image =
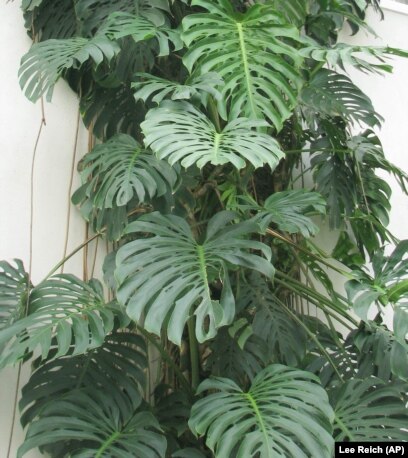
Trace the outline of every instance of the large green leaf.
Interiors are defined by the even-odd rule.
[[[110,457],[133,458],[164,458],[166,449],[166,439],[160,432],[159,424],[152,414],[140,408],[140,399],[131,399],[124,394],[120,394],[113,385],[108,393],[92,389],[77,391],[66,395],[60,400],[47,404],[41,412],[40,417],[29,425],[25,441],[18,451],[17,458],[23,457],[29,450],[61,441],[66,441],[69,445],[68,449],[63,450],[63,456],[69,451],[69,456],[77,458],[106,458]],[[124,401],[117,403],[117,396],[122,396]]]
[[[40,358],[34,361],[35,369],[28,382],[22,389],[22,395],[19,405],[22,425],[26,426],[36,418],[47,404],[60,400],[68,393],[85,388],[108,392],[113,396],[118,388],[126,393],[132,399],[139,399],[145,387],[145,370],[147,365],[146,346],[142,338],[129,331],[120,330],[108,335],[101,346],[82,355],[74,356],[70,354],[56,359],[52,357],[58,350],[57,345],[51,346],[51,359],[43,363]],[[116,400],[118,404],[123,401],[122,396],[118,396]]]
[[[271,5],[254,5],[244,14],[235,13],[229,0],[193,0],[192,5],[200,6],[209,12],[189,15],[183,19],[184,40],[189,48],[183,60],[189,70],[199,74],[215,71],[223,78],[226,83],[222,91],[222,97],[218,105],[221,117],[231,120],[241,117],[269,120],[279,131],[296,104],[297,93],[302,83],[302,79],[298,68],[302,61],[295,47],[288,43],[299,41],[299,32],[295,26],[289,24],[283,16]]]
[[[198,340],[202,342],[215,336],[217,328],[231,323],[235,314],[235,302],[230,285],[227,263],[259,271],[270,278],[273,274],[273,267],[270,261],[271,254],[270,248],[261,243],[243,238],[257,231],[257,225],[248,222],[235,224],[230,224],[237,216],[230,212],[221,212],[212,217],[207,226],[206,236],[202,242],[195,239],[191,228],[184,219],[173,215],[163,216],[156,212],[144,216],[127,227],[126,234],[151,233],[153,237],[139,237],[135,240],[126,244],[119,249],[116,260],[117,264],[115,275],[119,285],[117,296],[120,302],[127,305],[127,313],[133,319],[139,322],[144,315],[144,327],[147,331],[160,335],[163,328],[167,328],[168,338],[179,346],[185,324],[193,308],[196,319],[196,333]],[[223,285],[220,299],[214,299],[210,285],[219,277]],[[250,252],[258,249],[267,259]]]
[[[257,132],[255,128],[266,125],[263,121],[250,120],[242,118],[236,119],[227,124],[219,133],[213,123],[201,112],[192,105],[186,102],[180,102],[164,101],[161,106],[150,110],[142,124],[142,128],[145,135],[145,145],[151,147],[160,159],[167,159],[172,165],[181,159],[181,163],[185,168],[195,164],[200,168],[209,163],[215,165],[231,163],[238,169],[245,167],[247,160],[255,167],[260,167],[264,164],[268,164],[274,171],[280,160],[284,155],[275,139],[263,133]]]
[[[106,229],[108,240],[118,240],[128,222],[128,212],[143,203],[150,202],[152,198],[162,196],[167,193],[171,193],[176,183],[177,175],[175,171],[167,162],[158,160],[154,155],[142,149],[138,142],[128,135],[119,134],[103,144],[98,145],[82,159],[79,167],[83,184],[72,196],[73,203],[79,205],[84,218],[92,223],[93,230],[97,232]]]
[[[120,50],[118,44],[109,40],[103,36],[96,36],[91,39],[77,37],[65,39],[52,39],[39,43],[34,44],[28,53],[22,58],[19,72],[20,82],[20,86],[25,90],[25,94],[30,100],[35,101],[39,99],[42,95],[46,94],[47,100],[51,100],[54,85],[66,69],[71,68],[77,68],[90,59],[97,65],[101,63],[104,59],[111,60]]]
[[[286,190],[288,191],[277,192],[268,197],[262,205],[257,204],[257,202],[251,198],[243,198],[245,204],[239,206],[240,208],[257,212],[254,220],[260,224],[263,231],[272,223],[276,224],[280,230],[290,233],[295,233],[300,232],[305,238],[314,235],[318,232],[318,228],[307,215],[318,214],[324,214],[326,205],[324,199],[317,193],[304,190]]]
[[[334,436],[336,441],[393,441],[399,441],[406,440],[407,436],[406,428],[408,421],[407,398],[406,394],[407,388],[406,384],[386,383],[373,377],[363,380],[354,379],[347,382],[339,389],[338,387],[333,390],[333,402],[335,414],[334,429]]]
[[[113,328],[115,315],[119,315],[120,311],[117,306],[106,304],[103,297],[102,285],[94,279],[86,284],[72,275],[66,274],[56,276],[41,283],[31,291],[28,315],[19,319],[6,328],[0,331],[0,346],[4,345],[0,358],[0,367],[16,363],[22,359],[26,354],[40,348],[43,360],[50,352],[53,338],[57,338],[58,350],[53,357],[62,356],[69,352],[72,344],[74,355],[84,353],[90,349],[102,345],[105,337]]]
[[[0,261],[0,330],[9,326],[15,321],[22,317],[27,306],[27,296],[30,290],[28,275],[25,271],[23,264],[21,260],[16,259],[13,265],[5,261]]]
[[[319,115],[326,115],[332,117],[337,116],[341,116],[351,122],[364,123],[370,126],[380,125],[382,119],[375,111],[371,101],[351,80],[348,76],[323,68],[317,72],[303,89],[301,95],[302,101],[309,107],[319,113]]]
[[[177,174],[166,162],[158,160],[149,153],[143,150],[138,142],[128,135],[122,134],[114,137],[105,143],[97,146],[82,159],[80,167],[82,180],[86,185],[86,196],[91,199],[95,208],[100,209],[118,207],[126,205],[135,197],[141,203],[156,196],[161,196],[173,188],[177,179]]]
[[[193,432],[200,436],[206,434],[206,445],[220,458],[228,457],[245,458],[253,457],[272,458],[289,456],[303,458],[310,456],[318,458],[326,458],[331,455],[334,443],[331,434],[331,422],[333,418],[333,412],[329,404],[327,395],[314,376],[310,373],[280,365],[271,365],[259,373],[253,382],[249,391],[245,392],[231,380],[223,378],[207,379],[199,386],[198,394],[211,390],[205,397],[194,404],[189,425]]]
[[[357,201],[355,185],[353,185],[355,178],[353,170],[349,162],[344,160],[338,155],[334,153],[324,152],[312,157],[311,163],[314,170],[314,179],[316,183],[316,189],[327,201],[330,228],[337,228],[342,226],[343,220],[345,214],[350,215],[354,208],[353,203]]]

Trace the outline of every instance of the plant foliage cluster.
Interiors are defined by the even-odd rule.
[[[337,41],[340,29],[347,26],[352,34],[363,28],[371,31],[364,20],[367,6],[380,11],[377,0],[22,0],[27,28],[35,43],[23,58],[19,75],[22,88],[29,100],[51,99],[54,85],[62,76],[78,94],[82,119],[97,143],[78,165],[83,184],[71,197],[92,230],[113,247],[104,264],[104,287],[99,280],[84,280],[68,274],[52,275],[34,286],[20,261],[0,263],[0,367],[31,361],[33,371],[20,400],[21,421],[27,432],[17,457],[36,447],[54,457],[173,458],[220,458],[331,457],[335,440],[406,440],[408,376],[408,241],[398,241],[387,229],[391,188],[376,172],[385,169],[407,191],[408,176],[387,160],[375,131],[383,122],[370,100],[351,80],[346,69],[354,68],[366,73],[390,73],[389,57],[407,55],[398,49],[351,46]],[[312,241],[324,219],[337,234],[338,242],[332,253],[325,253]],[[328,271],[341,272],[346,282],[346,297],[335,289]],[[383,322],[385,308],[394,310],[393,332]],[[385,251],[386,244],[394,244],[394,252]]]

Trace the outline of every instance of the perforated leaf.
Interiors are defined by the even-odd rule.
[[[149,111],[142,125],[143,132],[145,136],[145,144],[155,152],[159,159],[167,159],[172,166],[179,160],[184,167],[188,167],[194,164],[201,168],[208,163],[215,165],[230,163],[239,169],[243,168],[248,160],[254,167],[260,167],[264,164],[268,164],[272,170],[276,168],[280,160],[284,155],[276,141],[268,135],[256,131],[256,127],[265,126],[265,122],[240,118],[234,120],[227,124],[219,133],[213,123],[201,112],[192,105],[186,102],[176,102],[166,101],[159,107]]]
[[[102,36],[97,36],[89,40],[84,38],[78,37],[66,39],[52,39],[39,43],[34,44],[28,53],[23,56],[19,73],[21,88],[25,90],[25,95],[32,101],[38,100],[42,95],[46,94],[47,100],[51,100],[54,85],[58,80],[64,71],[69,68],[77,68],[90,59],[97,65],[101,63],[104,59],[110,60],[118,53],[120,49],[117,43],[113,42]]]
[[[215,71],[224,79],[225,83],[218,106],[221,116],[225,119],[233,120],[240,117],[268,120],[279,131],[285,119],[289,117],[296,103],[297,93],[302,84],[302,79],[298,68],[302,61],[295,47],[288,43],[299,41],[299,33],[296,27],[292,25],[271,5],[252,5],[245,14],[235,13],[229,0],[193,0],[192,5],[204,8],[208,12],[189,15],[183,19],[183,38],[189,49],[183,60],[189,70],[199,74]]]
[[[246,239],[250,234],[257,231],[256,225],[249,223],[230,224],[237,216],[230,212],[222,212],[213,216],[208,224],[205,239],[200,242],[196,240],[190,227],[183,218],[171,215],[163,216],[156,212],[144,216],[129,225],[126,232],[130,235],[150,233],[152,237],[140,237],[119,249],[116,260],[117,266],[115,274],[119,286],[117,294],[118,300],[127,306],[127,313],[133,319],[139,322],[144,315],[143,327],[148,331],[160,335],[162,329],[167,329],[168,338],[179,346],[186,321],[194,314],[196,318],[196,333],[198,340],[202,342],[215,336],[218,328],[231,323],[235,314],[235,302],[230,285],[227,263],[259,271],[270,278],[273,274],[273,267],[270,261],[270,248],[262,243]],[[220,299],[214,299],[210,284],[219,277],[223,285]],[[251,253],[252,250],[260,251],[266,259]]]
[[[335,414],[334,429],[334,436],[336,441],[399,441],[406,440],[407,435],[406,428],[408,420],[408,411],[405,405],[407,401],[406,393],[407,389],[406,385],[395,383],[387,383],[372,377],[364,380],[353,379],[347,382],[340,388],[333,389],[333,402]]]
[[[106,305],[103,296],[102,285],[94,279],[88,285],[72,275],[65,274],[56,276],[41,283],[31,291],[30,298],[29,313],[6,328],[0,331],[0,346],[4,345],[0,358],[1,367],[19,362],[27,353],[40,348],[43,360],[47,357],[50,351],[53,338],[57,338],[58,350],[54,357],[65,355],[73,345],[73,354],[80,354],[102,345],[105,337],[113,328],[115,315],[120,315],[120,310],[112,305]]]
[[[206,445],[220,458],[235,456],[239,458],[259,457],[268,458],[295,456],[301,458],[312,456],[318,458],[330,457],[334,444],[331,435],[331,424],[333,413],[328,401],[327,395],[314,376],[307,372],[289,368],[281,365],[271,365],[259,373],[246,393],[232,381],[224,378],[215,378],[206,380],[199,386],[198,393],[211,392],[193,405],[189,426],[196,435],[206,435]]]
[[[0,330],[7,327],[15,321],[22,317],[27,304],[27,297],[30,289],[29,284],[28,275],[25,271],[23,264],[21,260],[14,260],[14,265],[4,261],[0,261]]]

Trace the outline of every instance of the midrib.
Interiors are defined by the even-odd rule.
[[[252,112],[256,115],[257,111],[257,107],[254,100],[253,93],[253,87],[251,79],[251,75],[249,69],[247,57],[247,51],[244,36],[242,23],[236,22],[239,37],[240,47],[245,76],[245,79],[247,88],[248,98],[251,108]]]

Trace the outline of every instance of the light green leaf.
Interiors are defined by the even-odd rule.
[[[235,317],[235,301],[230,287],[227,263],[259,271],[270,278],[274,273],[273,267],[270,262],[271,252],[268,246],[261,243],[243,238],[258,230],[254,223],[230,224],[237,216],[230,212],[221,212],[212,217],[207,226],[206,236],[201,243],[196,240],[190,227],[183,218],[171,215],[163,216],[156,212],[144,216],[127,227],[127,234],[152,233],[153,237],[139,237],[135,240],[126,244],[119,249],[116,260],[117,266],[115,274],[118,285],[117,297],[122,304],[127,305],[127,314],[138,323],[144,315],[144,327],[147,331],[160,335],[163,328],[167,328],[168,339],[180,346],[184,326],[193,309],[196,320],[196,333],[198,340],[202,342],[215,336],[218,328],[230,324]],[[220,278],[223,285],[220,299],[214,299],[210,287],[214,280]],[[267,260],[250,252],[258,249]]]
[[[276,141],[268,135],[255,131],[257,127],[267,125],[262,121],[250,120],[241,118],[230,121],[220,133],[206,116],[192,105],[186,102],[176,102],[166,101],[158,108],[150,110],[141,126],[145,137],[145,144],[155,152],[159,159],[167,159],[171,165],[180,160],[183,167],[188,167],[194,164],[201,168],[208,163],[215,165],[231,163],[238,169],[245,167],[247,161],[257,168],[267,164],[274,170],[284,155]]]
[[[198,393],[211,392],[194,404],[189,425],[194,434],[201,436],[206,435],[206,445],[220,458],[235,456],[239,458],[260,457],[264,458],[291,457],[304,458],[311,456],[318,458],[325,458],[331,455],[334,444],[331,434],[331,424],[333,413],[326,394],[315,376],[310,373],[280,365],[271,365],[259,373],[247,393],[231,380],[223,378],[206,379],[199,387]]]
[[[193,0],[191,5],[203,7],[209,12],[188,15],[183,20],[183,38],[189,50],[182,60],[188,69],[196,74],[202,74],[212,71],[218,72],[225,82],[222,92],[222,98],[218,104],[220,115],[225,119],[232,120],[242,117],[267,120],[280,130],[296,105],[297,93],[302,84],[299,67],[303,61],[294,45],[290,45],[299,41],[299,32],[295,26],[289,24],[273,5],[252,5],[245,14],[236,14],[228,0]]]

